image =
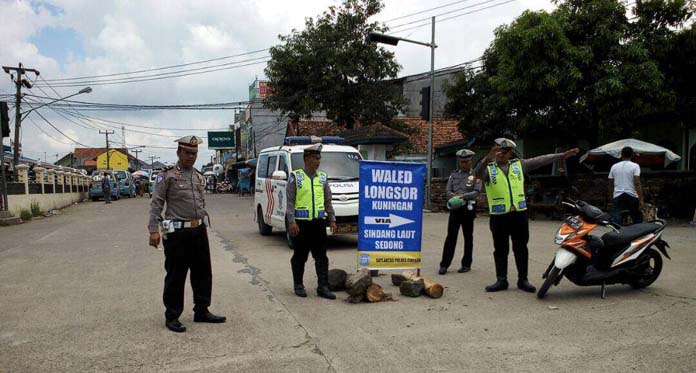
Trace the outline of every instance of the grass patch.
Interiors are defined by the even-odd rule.
[[[22,209],[20,212],[20,216],[23,221],[28,221],[32,219],[33,217],[32,213],[30,210]]]
[[[42,212],[38,203],[36,202],[32,202],[31,205],[31,213],[33,217],[36,217],[43,216],[43,212]]]

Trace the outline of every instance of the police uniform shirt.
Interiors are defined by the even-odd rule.
[[[557,153],[553,154],[549,154],[527,159],[519,159],[522,167],[522,172],[525,176],[529,172],[552,163],[557,160],[563,160],[563,153]],[[486,172],[488,164],[485,162],[480,162],[473,174],[482,179],[484,183],[488,183],[489,179],[488,171]],[[498,165],[498,166],[504,174],[508,174],[509,169],[509,165],[515,159],[511,159],[509,164],[504,165]]]
[[[291,173],[286,188],[287,205],[286,206],[286,216],[289,223],[295,223],[295,202],[297,187],[294,176],[294,173]],[[335,213],[332,204],[332,196],[328,180],[324,185],[324,208],[329,222],[336,222]],[[316,172],[311,174],[305,170],[303,171],[311,178],[316,177]]]
[[[177,166],[166,169],[157,176],[155,188],[150,204],[151,207],[148,228],[150,232],[158,232],[159,224],[162,220],[162,211],[166,202],[165,220],[188,221],[196,219],[202,219],[208,215],[205,209],[204,193],[206,183],[205,178],[196,168],[187,169],[180,168],[177,163]]]
[[[477,182],[472,172],[466,172],[459,169],[452,172],[448,180],[447,187],[447,199],[451,198],[455,196],[465,194],[468,198],[466,199],[475,199],[481,190],[481,183]]]

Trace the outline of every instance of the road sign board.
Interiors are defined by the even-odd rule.
[[[227,149],[235,149],[235,133],[231,131],[219,131],[214,132],[208,132],[208,149],[218,150]]]
[[[423,163],[360,161],[360,179],[358,262],[358,268],[379,269],[392,269],[419,268],[421,258],[422,218],[423,196],[426,168]]]

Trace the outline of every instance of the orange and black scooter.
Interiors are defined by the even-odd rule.
[[[544,281],[537,294],[538,298],[543,299],[551,286],[556,285],[565,277],[574,284],[581,286],[602,286],[601,297],[606,298],[606,285],[615,284],[627,284],[636,289],[645,288],[654,282],[661,273],[663,262],[661,254],[671,260],[665,249],[670,246],[661,238],[666,226],[665,221],[660,219],[624,227],[610,222],[610,216],[598,208],[580,200],[564,201],[563,204],[572,208],[576,214],[566,218],[556,234],[554,242],[560,246],[552,262],[542,276]],[[600,237],[588,234],[598,226],[609,227],[611,231]]]

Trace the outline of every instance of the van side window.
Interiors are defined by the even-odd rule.
[[[258,172],[257,177],[260,178],[266,178],[267,176],[267,171],[269,158],[268,155],[261,155],[259,158],[257,168],[258,168]]]
[[[275,155],[270,157],[269,156],[269,160],[266,173],[267,177],[271,177],[275,169],[277,161],[277,155]]]
[[[279,159],[279,163],[278,168],[279,171],[283,171],[287,174],[285,175],[289,175],[289,171],[288,170],[286,157],[287,156],[281,155]]]

